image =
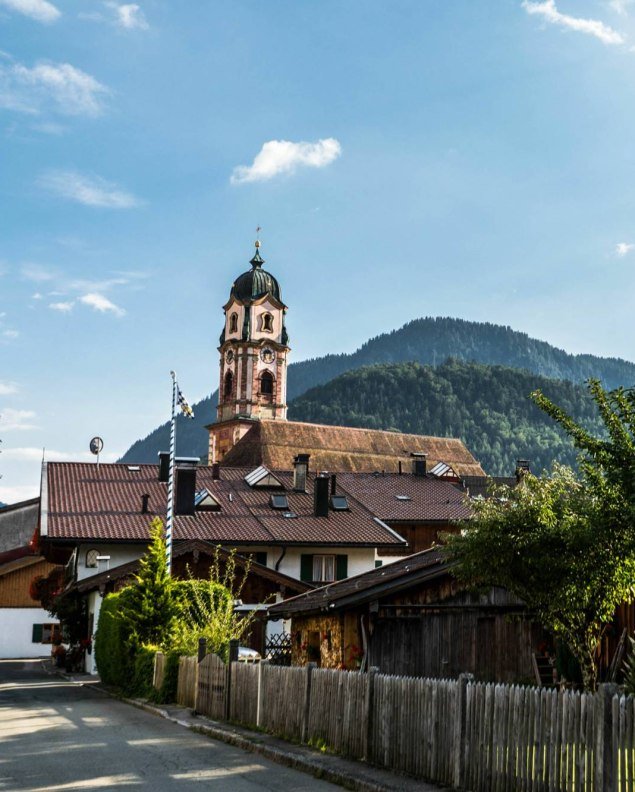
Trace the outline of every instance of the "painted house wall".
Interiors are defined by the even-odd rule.
[[[33,624],[58,624],[57,620],[53,619],[46,611],[41,608],[26,607],[20,608],[2,607],[0,611],[0,659],[29,658],[50,656],[51,650],[51,644],[33,643]]]
[[[147,548],[146,544],[89,544],[78,544],[77,575],[77,580],[80,581],[118,566],[140,558],[145,552]],[[99,554],[105,556],[110,556],[110,562],[99,562],[97,567],[86,567],[86,555],[87,551],[94,548],[99,550]]]
[[[88,598],[88,605],[89,625],[91,620],[93,624],[91,638],[93,648],[95,637],[97,631],[101,607],[103,599],[99,592],[95,591],[89,593]],[[91,647],[91,653],[86,655],[85,662],[86,672],[90,674],[98,674],[97,670],[94,652]]]
[[[316,555],[346,555],[348,559],[348,577],[368,571],[375,568],[375,548],[365,548],[308,546],[306,547],[294,547],[288,548],[278,567],[278,571],[297,579],[301,579],[301,558],[303,554]],[[245,555],[258,552],[267,552],[267,566],[274,569],[281,554],[281,546],[271,546],[269,547],[239,548],[239,552]]]

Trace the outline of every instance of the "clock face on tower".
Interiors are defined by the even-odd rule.
[[[225,357],[226,357],[226,361],[228,364],[232,362],[234,358],[234,353],[231,349],[229,350],[228,350]]]
[[[271,363],[275,360],[275,355],[272,349],[265,347],[260,354],[262,361],[266,363]]]

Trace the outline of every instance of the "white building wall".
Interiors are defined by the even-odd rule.
[[[33,624],[58,624],[57,620],[53,618],[43,608],[0,608],[0,659],[27,658],[50,656],[52,644],[32,643]]]
[[[374,569],[376,553],[375,548],[357,548],[334,546],[327,547],[321,546],[300,547],[287,548],[286,554],[280,561],[277,571],[299,580],[301,572],[301,556],[305,554],[336,555],[348,555],[348,577]],[[246,556],[251,554],[255,557],[256,552],[267,552],[267,564],[269,568],[275,569],[282,552],[280,546],[274,546],[264,547],[260,546],[251,548],[238,548],[237,552]]]
[[[77,572],[77,580],[79,581],[137,559],[144,555],[147,549],[147,544],[92,544],[89,543],[80,545],[78,549]],[[98,562],[98,567],[86,567],[86,555],[87,551],[93,548],[99,550],[100,556],[110,556],[110,560]]]
[[[302,554],[348,555],[348,577],[368,571],[375,568],[375,548],[316,547],[289,548],[279,567],[278,571],[300,580],[301,560]]]
[[[91,636],[91,640],[92,646],[90,655],[86,654],[86,660],[85,664],[87,673],[92,674],[97,674],[98,672],[95,661],[94,644],[95,646],[95,637],[97,630],[101,606],[103,599],[101,595],[98,591],[93,591],[89,593],[88,602],[88,614],[93,616],[93,632]]]

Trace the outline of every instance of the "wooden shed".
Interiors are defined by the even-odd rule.
[[[299,666],[313,660],[323,667],[354,668],[376,666],[384,673],[415,676],[454,677],[463,672],[472,672],[478,679],[505,682],[534,680],[533,655],[548,638],[541,626],[531,620],[524,605],[502,589],[492,589],[484,594],[472,594],[458,583],[437,547],[379,568],[292,598],[269,608],[269,617],[292,619],[293,663]]]

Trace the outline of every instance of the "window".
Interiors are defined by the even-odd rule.
[[[273,392],[274,379],[271,373],[267,371],[264,371],[260,378],[261,384],[261,388],[260,386],[261,395],[272,396]]]
[[[55,642],[61,640],[61,632],[60,625],[56,623],[50,623],[46,624],[33,624],[32,633],[32,643],[50,644]]]
[[[273,332],[273,316],[269,313],[265,313],[262,317],[262,330],[266,332]]]
[[[330,555],[323,555],[301,554],[300,579],[305,582],[324,583],[330,582],[336,580],[341,580],[348,577],[348,556],[344,554]]]
[[[225,376],[224,387],[224,397],[227,398],[231,396],[233,389],[233,375],[231,371],[228,371]]]
[[[316,582],[330,582],[335,580],[335,555],[313,555],[313,571],[312,580]]]
[[[267,566],[267,552],[263,552],[259,551],[254,554],[254,558],[256,562],[256,563],[260,564],[264,566]]]
[[[98,566],[98,562],[99,550],[92,548],[86,552],[86,556],[85,565],[88,568],[95,568]]]
[[[332,495],[330,501],[332,510],[337,511],[349,511],[349,505],[346,496],[342,495]]]
[[[235,312],[230,315],[229,326],[229,333],[233,333],[237,332],[238,328],[238,316]]]
[[[279,510],[288,511],[289,509],[288,499],[286,494],[272,494],[270,497],[270,504],[273,509]]]

